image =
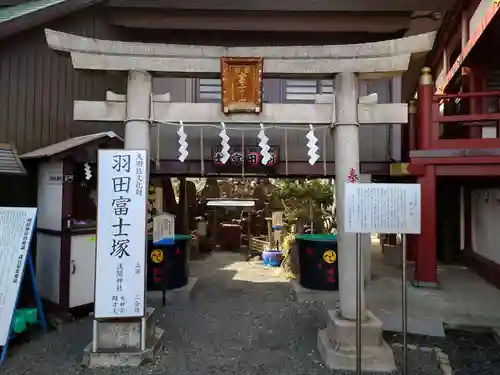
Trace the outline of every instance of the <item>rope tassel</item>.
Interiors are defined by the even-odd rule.
[[[227,134],[225,124],[221,122],[222,129],[220,133],[219,132],[219,136],[221,139],[221,144],[222,148],[221,153],[222,158],[221,161],[224,164],[226,164],[230,157],[229,149],[230,151],[229,139],[230,139]]]
[[[178,150],[180,154],[178,158],[179,161],[183,163],[186,159],[188,155],[188,150],[187,152],[188,144],[186,140],[187,140],[187,136],[184,130],[183,122],[181,121],[180,120],[180,125],[177,134],[179,137],[178,144],[179,142],[179,148]]]
[[[312,125],[310,125],[310,130],[307,134],[306,137],[308,141],[307,146],[309,149],[308,153],[309,159],[309,163],[311,166],[315,164],[319,158],[319,154],[318,153],[319,148],[317,145],[318,139],[315,135],[314,133],[314,129]]]

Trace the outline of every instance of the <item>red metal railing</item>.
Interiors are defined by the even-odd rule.
[[[418,112],[414,121],[413,130],[410,121],[410,140],[413,131],[416,140],[413,146],[410,141],[410,147],[423,150],[438,149],[489,148],[500,148],[499,130],[500,116],[500,91],[445,94],[434,95],[434,86],[428,70],[424,70],[418,90]],[[497,130],[497,138],[482,138],[482,126],[495,126]],[[492,97],[499,98],[494,113],[487,112],[486,99]],[[457,113],[457,107],[461,106],[465,113]],[[447,103],[452,107],[449,115],[445,113],[451,108],[445,108]],[[443,105],[442,112],[439,108]]]
[[[434,103],[441,104],[452,101],[456,99],[463,99],[468,101],[468,103],[471,112],[475,106],[480,111],[475,113],[463,114],[441,115],[439,112],[434,114],[434,121],[439,123],[468,122],[496,121],[500,120],[500,112],[492,113],[481,113],[484,106],[481,99],[492,97],[500,98],[500,91],[492,91],[490,92],[480,92],[464,93],[446,94],[434,95],[433,98]],[[475,105],[474,99],[480,103]],[[476,125],[481,126],[481,123]]]

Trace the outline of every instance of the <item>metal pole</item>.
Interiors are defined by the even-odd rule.
[[[216,251],[217,249],[217,230],[218,226],[217,225],[217,209],[215,206],[213,209],[213,216],[212,214],[213,220],[213,232],[212,236],[213,242],[212,241],[213,247],[213,249],[211,250]]]
[[[247,227],[247,255],[248,259],[250,259],[252,255],[252,249],[251,244],[252,246],[251,236],[252,238],[251,232],[252,216],[253,210],[250,212],[248,212]]]
[[[362,328],[361,315],[361,304],[362,306],[361,296],[362,278],[363,274],[362,265],[361,242],[360,234],[357,233],[356,236],[356,375],[362,375],[362,333],[361,326]]]
[[[98,322],[94,317],[93,322],[93,334],[92,347],[92,351],[93,353],[97,353],[98,349]]]
[[[314,217],[313,208],[312,204],[313,204],[312,200],[310,201],[309,202],[309,207],[310,225],[310,231],[312,235],[314,232]]]
[[[403,375],[407,375],[408,366],[407,359],[408,352],[407,343],[407,329],[408,313],[407,309],[408,305],[407,296],[407,243],[406,234],[402,234],[402,320],[403,342]]]
[[[141,339],[140,343],[141,347],[141,351],[145,351],[146,349],[146,335],[147,337],[146,330],[147,330],[146,323],[146,317],[142,317],[141,320]]]

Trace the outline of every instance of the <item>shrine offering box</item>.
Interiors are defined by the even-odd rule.
[[[298,245],[300,270],[300,282],[303,287],[315,290],[338,290],[339,286],[338,279],[338,263],[337,236],[328,234],[304,234],[295,236]]]

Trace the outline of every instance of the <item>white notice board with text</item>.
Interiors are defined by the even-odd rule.
[[[346,183],[345,188],[344,213],[344,231],[350,233],[419,234],[421,229],[421,188],[419,184],[404,184],[370,183],[366,184],[352,183]]]
[[[35,208],[11,207],[0,207],[0,346],[5,346],[10,335],[11,321],[15,310],[24,272],[26,260],[34,227],[37,209]]]
[[[97,246],[95,290],[95,318],[110,318],[143,317],[145,312],[145,296],[146,216],[146,203],[148,191],[147,182],[147,163],[146,150],[99,150],[98,159],[98,187]]]

